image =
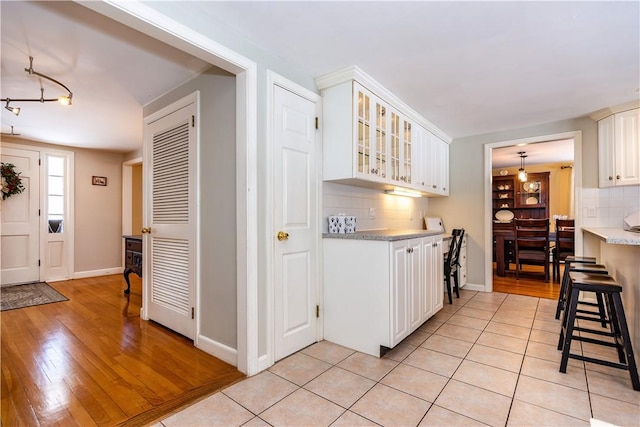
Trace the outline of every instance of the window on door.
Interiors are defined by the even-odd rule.
[[[65,157],[50,155],[47,158],[47,207],[48,233],[62,233],[64,228],[63,226],[64,222],[65,191]]]

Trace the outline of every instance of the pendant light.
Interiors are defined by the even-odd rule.
[[[524,182],[528,181],[527,180],[527,174],[524,168],[524,163],[527,156],[524,151],[518,152],[519,156],[520,155],[521,164],[520,168],[518,172],[518,177],[519,181]]]

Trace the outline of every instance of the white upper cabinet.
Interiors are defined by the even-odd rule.
[[[317,79],[317,83],[323,94],[323,180],[335,181],[356,185],[381,188],[401,187],[420,191],[429,195],[448,195],[448,151],[450,138],[356,67],[351,68]]]
[[[598,122],[599,187],[607,187],[640,184],[640,109],[634,109],[610,115]]]

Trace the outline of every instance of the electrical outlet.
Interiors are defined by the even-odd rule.
[[[375,209],[376,208],[369,208],[369,219],[375,219],[376,214]]]
[[[413,220],[414,214],[413,210],[409,210],[409,220]]]
[[[597,211],[595,207],[588,207],[587,210],[587,217],[590,218],[595,218],[597,215]]]

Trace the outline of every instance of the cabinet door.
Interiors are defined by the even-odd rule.
[[[413,180],[412,173],[413,151],[413,135],[414,127],[411,121],[410,121],[396,111],[391,110],[390,117],[390,143],[389,147],[390,159],[390,172],[389,179],[391,183],[403,186],[408,186],[412,184]]]
[[[422,255],[423,275],[423,293],[421,298],[423,323],[424,322],[435,314],[435,308],[434,299],[435,293],[434,289],[441,280],[434,282],[435,274],[433,270],[434,266],[432,261],[434,249],[433,244],[434,243],[433,238],[424,238],[423,240],[421,257]]]
[[[401,181],[410,186],[413,182],[413,163],[413,126],[411,122],[405,118],[402,119],[403,138],[402,142],[401,159],[402,163],[401,172]]]
[[[354,122],[356,126],[354,148],[356,152],[356,162],[355,167],[356,175],[369,180],[385,179],[387,175],[387,162],[388,140],[387,131],[388,127],[387,112],[387,107],[369,91],[354,83],[354,111],[355,117]]]
[[[409,297],[410,308],[409,312],[410,330],[413,331],[419,327],[425,320],[423,312],[423,297],[426,290],[426,282],[423,273],[423,259],[422,255],[423,247],[423,239],[413,239],[408,241],[407,249],[409,254],[408,259],[407,270],[409,285],[410,299]]]
[[[627,111],[615,114],[615,128],[614,132],[615,136],[614,152],[615,164],[615,185],[635,185],[640,184],[640,109]]]
[[[414,124],[413,133],[412,158],[413,159],[412,166],[412,187],[420,191],[427,191],[427,170],[428,172],[427,161],[428,157],[426,153],[426,145],[428,141],[427,136],[427,131],[420,126]]]
[[[431,287],[433,298],[434,314],[443,308],[444,288],[444,270],[443,247],[443,241],[442,236],[439,236],[434,239],[432,246],[431,262],[432,270],[432,279]]]
[[[440,147],[439,165],[440,165],[438,172],[439,181],[442,195],[449,195],[449,144],[442,140],[438,139]]]
[[[613,115],[598,121],[598,165],[599,169],[598,173],[599,179],[599,188],[610,187],[615,185],[614,177],[615,173],[614,168],[614,117]]]
[[[409,248],[406,240],[391,243],[391,262],[392,268],[391,287],[390,292],[391,296],[390,303],[391,331],[390,343],[392,348],[410,333],[409,318],[409,305],[410,295],[408,274],[407,270],[409,253]]]
[[[435,194],[448,195],[449,173],[449,147],[447,143],[432,134],[429,133],[430,139],[430,159],[429,163],[430,169],[430,191]]]

